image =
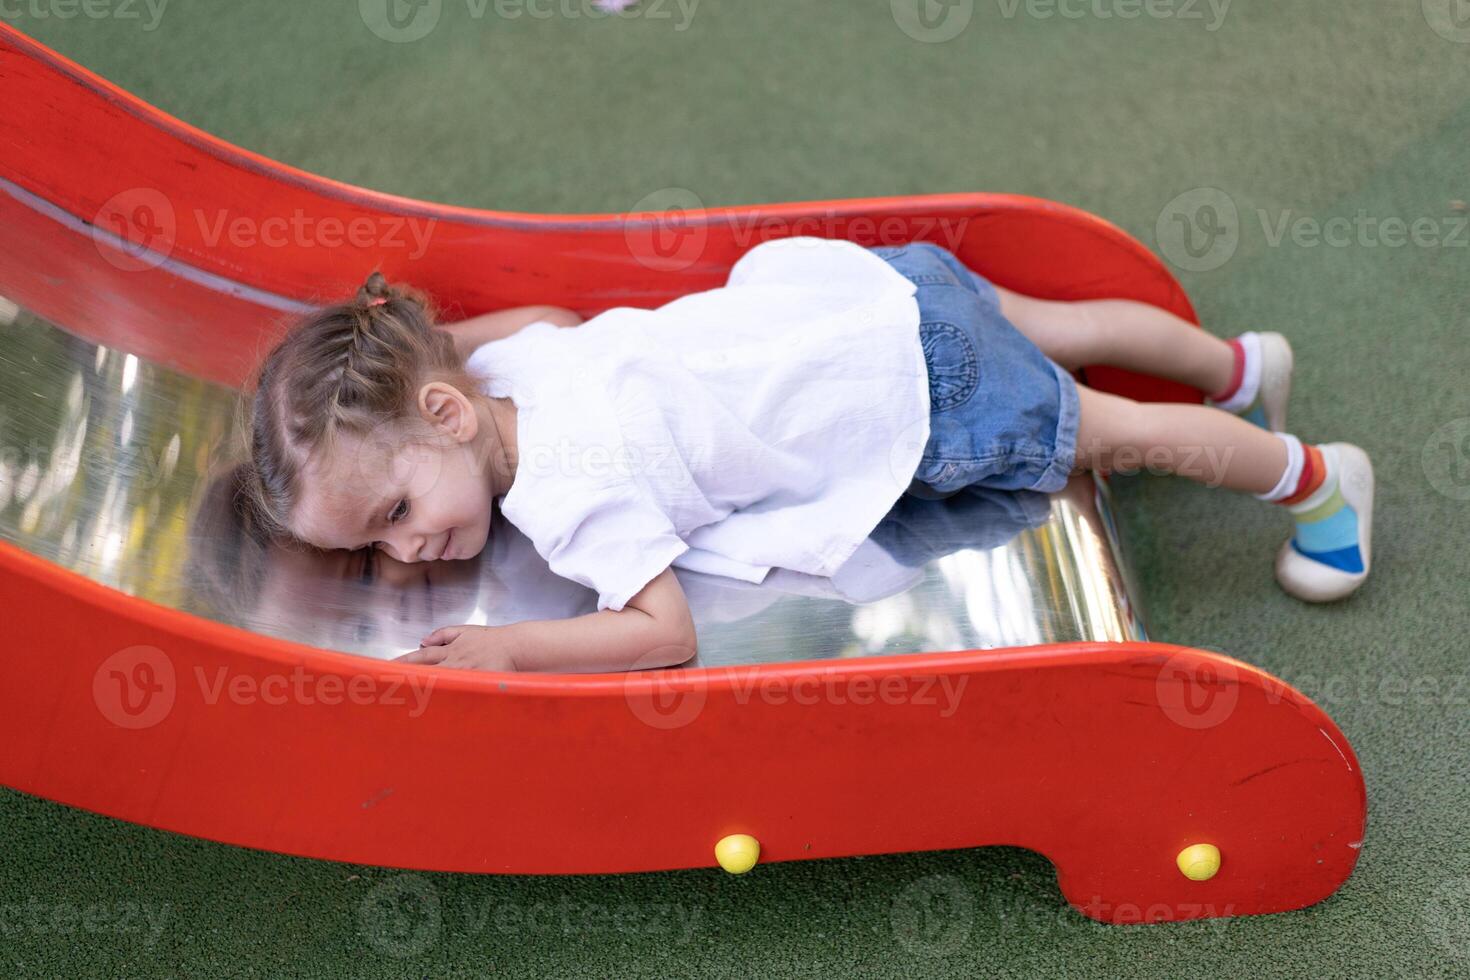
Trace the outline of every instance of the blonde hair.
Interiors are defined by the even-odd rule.
[[[302,474],[308,460],[331,453],[343,434],[364,436],[387,423],[401,423],[401,433],[428,432],[416,408],[416,396],[422,385],[437,380],[453,384],[473,400],[481,397],[448,333],[434,329],[435,312],[427,295],[407,285],[391,285],[375,270],[351,301],[318,309],[298,321],[264,359],[237,407],[237,431],[245,439],[252,472],[242,491],[255,520],[274,535],[290,536],[287,522],[302,494]]]

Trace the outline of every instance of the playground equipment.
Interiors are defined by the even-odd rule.
[[[1049,500],[985,497],[909,503],[833,583],[791,578],[743,589],[691,573],[686,583],[701,631],[701,660],[685,668],[610,675],[475,674],[380,660],[422,633],[415,615],[465,622],[444,608],[384,614],[404,628],[341,629],[364,603],[339,584],[349,560],[270,553],[205,518],[226,495],[211,454],[229,437],[229,397],[293,313],[352,292],[372,267],[428,290],[453,316],[548,302],[591,315],[616,305],[652,306],[720,283],[738,255],[766,238],[809,233],[873,244],[934,239],[1000,285],[1052,299],[1130,297],[1194,318],[1184,292],[1151,252],[1112,225],[1065,205],[1012,195],[964,194],[674,210],[688,196],[669,190],[624,215],[538,216],[458,208],[403,199],[313,176],[233,147],[155,109],[0,23],[0,293],[14,322],[0,329],[0,434],[22,453],[0,461],[0,590],[10,642],[0,658],[0,782],[19,791],[169,831],[308,857],[431,870],[507,873],[600,873],[718,866],[753,874],[766,862],[1004,844],[1032,848],[1054,862],[1063,895],[1083,913],[1107,922],[1151,922],[1293,910],[1329,897],[1352,872],[1364,832],[1365,787],[1349,742],[1321,709],[1284,682],[1229,656],[1149,640],[1114,524],[1108,482],[1083,476]],[[386,569],[394,595],[419,595],[421,583],[493,618],[517,610],[587,611],[586,596],[544,577],[505,527],[479,570]],[[1142,400],[1202,400],[1198,391],[1111,368],[1087,367],[1088,384]],[[936,547],[931,530],[962,534],[981,525],[1007,532]]]

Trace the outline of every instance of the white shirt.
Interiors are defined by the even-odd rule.
[[[472,352],[467,365],[491,397],[509,397],[517,407],[518,464],[500,509],[532,542],[554,573],[598,591],[598,609],[619,609],[669,565],[761,583],[772,567],[828,577],[856,550],[910,484],[929,434],[928,380],[913,284],[869,250],[847,241],[799,237],[760,243],[736,261],[724,287],[684,296],[655,310],[615,307],[572,329],[539,322]]]

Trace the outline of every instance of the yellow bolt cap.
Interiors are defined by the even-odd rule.
[[[760,844],[752,836],[744,834],[734,834],[723,838],[715,845],[715,855],[718,862],[723,869],[733,874],[745,873],[757,863],[760,851]]]
[[[1195,881],[1208,881],[1218,873],[1221,862],[1220,850],[1213,844],[1201,843],[1188,846],[1180,851],[1176,859],[1179,870],[1188,878]]]

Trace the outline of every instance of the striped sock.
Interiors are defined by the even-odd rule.
[[[1357,513],[1341,495],[1335,461],[1315,445],[1303,446],[1296,437],[1287,433],[1274,433],[1288,445],[1288,464],[1277,486],[1267,493],[1254,495],[1259,499],[1284,505],[1292,515],[1295,526],[1292,547],[1303,556],[1342,571],[1352,573],[1362,572],[1365,567],[1359,546],[1359,530]]]
[[[1227,341],[1235,355],[1231,381],[1223,390],[1208,397],[1208,404],[1240,416],[1262,428],[1269,428],[1261,398],[1261,383],[1263,359],[1259,335],[1255,332],[1247,332]]]

